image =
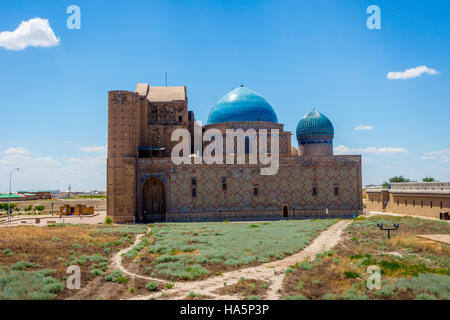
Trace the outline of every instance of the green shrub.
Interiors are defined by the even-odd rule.
[[[96,253],[97,254],[89,255],[91,256],[85,255],[81,255],[78,257],[71,257],[71,264],[78,265],[82,265],[88,262],[108,262],[108,258]]]
[[[79,244],[77,243],[73,243],[75,244],[72,244],[72,248],[75,249],[79,249],[83,247]]]
[[[323,295],[321,299],[324,300],[333,300],[337,299],[336,295],[335,295],[331,293],[326,293],[328,294]]]
[[[63,291],[64,287],[64,283],[50,276],[49,276],[54,270],[43,270],[28,272],[30,271],[18,270],[11,270],[3,266],[0,270],[0,300],[43,300],[54,299],[59,292]]]
[[[308,298],[302,295],[295,295],[291,296],[287,295],[289,296],[285,296],[284,295],[283,300],[308,300]]]
[[[44,205],[37,205],[39,206],[34,206],[34,210],[41,212],[44,211],[45,207]]]
[[[127,278],[123,276],[121,271],[119,270],[113,270],[111,273],[105,276],[105,280],[109,282],[114,282],[119,284],[123,283],[127,281]]]
[[[289,274],[294,272],[296,270],[292,267],[288,267],[285,271],[285,274]]]
[[[398,279],[395,283],[395,289],[401,292],[406,292],[410,291],[416,294],[427,294],[432,295],[440,299],[450,300],[450,277],[445,275],[427,274],[420,274],[416,277],[408,278],[402,278]]]
[[[36,268],[40,267],[36,264],[32,263],[28,261],[20,261],[13,264],[12,269],[13,270],[24,270],[28,268]]]
[[[104,224],[109,225],[113,223],[112,219],[110,218],[112,217],[106,217],[104,223]]]
[[[248,300],[261,300],[261,297],[258,295],[250,295],[248,298]]]
[[[159,256],[155,261],[158,263],[169,262],[174,261],[178,261],[182,258],[180,256],[176,256],[164,254],[164,255]]]
[[[167,263],[160,263],[155,266],[156,273],[161,276],[165,276],[169,278],[177,278],[185,280],[191,280],[195,279],[204,275],[209,275],[210,271],[197,264],[195,265],[190,265],[186,266],[181,262],[169,262]]]
[[[11,249],[7,248],[3,250],[3,253],[7,256],[12,256],[13,254]]]
[[[150,282],[146,284],[145,288],[149,290],[150,291],[158,291],[158,285],[160,285],[156,282]]]
[[[43,289],[46,292],[56,294],[64,290],[64,283],[57,280],[51,277],[45,277],[44,280],[45,285]]]
[[[308,270],[312,269],[313,265],[312,264],[305,261],[303,262],[301,262],[299,266],[300,266],[301,269]]]
[[[349,289],[345,291],[343,295],[339,296],[340,299],[349,300],[367,300],[368,298],[368,296],[359,294],[357,290],[353,289]]]
[[[415,299],[418,300],[437,300],[437,298],[435,296],[424,293],[420,293],[422,294],[418,294]]]
[[[30,205],[24,208],[25,213],[26,212],[28,212],[32,210],[32,205]]]
[[[345,271],[344,274],[347,278],[355,279],[356,278],[360,277],[359,273],[351,271]]]
[[[100,262],[95,265],[95,268],[97,268],[103,271],[107,271],[106,270],[108,267],[108,262],[104,261]]]
[[[104,275],[104,271],[103,271],[99,269],[93,269],[89,271],[91,272],[90,273],[96,276],[102,276]]]
[[[198,294],[194,292],[190,292],[188,295],[189,298],[193,298],[200,297],[200,294]]]
[[[165,284],[167,285],[165,285],[167,289],[172,289],[174,286],[174,284],[169,282],[167,283]]]

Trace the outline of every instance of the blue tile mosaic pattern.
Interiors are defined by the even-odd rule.
[[[261,96],[255,92],[242,86],[225,94],[215,105],[211,111],[208,118],[208,124],[214,124],[226,122],[251,121],[263,121],[275,123],[278,123],[277,115],[269,103]]]
[[[309,141],[313,138],[319,136],[329,136],[331,140],[334,138],[334,128],[330,120],[324,115],[315,109],[303,117],[299,122],[296,130],[296,134],[299,145]]]

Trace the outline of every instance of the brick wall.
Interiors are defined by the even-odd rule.
[[[450,195],[442,195],[424,194],[418,193],[404,194],[388,191],[384,191],[388,196],[387,206],[383,209],[382,192],[367,192],[367,212],[373,211],[397,213],[430,217],[439,218],[441,212],[445,211],[450,212]]]
[[[260,165],[187,165],[173,166],[170,159],[164,160],[143,159],[138,162],[139,190],[150,177],[155,177],[163,181],[166,189],[167,213],[167,220],[185,220],[207,218],[212,214],[222,212],[224,219],[234,219],[238,216],[250,217],[254,215],[266,218],[277,218],[282,217],[283,207],[287,207],[289,218],[295,213],[297,217],[304,217],[310,215],[314,217],[326,216],[327,207],[331,216],[347,216],[357,213],[362,213],[361,176],[360,156],[312,157],[308,158],[295,156],[281,158],[279,173],[273,176],[260,176]],[[196,179],[196,198],[192,194],[192,178]],[[143,198],[142,190],[138,197],[138,207]],[[226,190],[223,190],[223,178],[225,178]],[[317,195],[313,196],[313,188],[316,188]],[[258,190],[257,195],[253,194],[256,187]]]

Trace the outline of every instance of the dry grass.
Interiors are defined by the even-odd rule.
[[[263,299],[266,295],[267,290],[269,286],[268,282],[252,279],[246,279],[242,278],[236,283],[232,285],[224,285],[224,287],[219,289],[213,292],[222,295],[237,295],[243,299],[248,299],[252,296],[257,296]]]
[[[98,278],[104,282],[104,276],[96,276],[91,273],[92,269],[97,268],[98,264],[103,261],[102,269],[106,268],[110,257],[117,251],[130,245],[135,235],[128,235],[121,227],[88,225],[59,225],[51,227],[42,227],[22,226],[7,228],[0,228],[0,265],[11,268],[16,263],[23,261],[33,263],[36,268],[29,268],[25,270],[34,270],[49,269],[54,270],[52,276],[65,283],[67,266],[74,264],[79,265],[81,270],[81,287],[87,287],[91,281]],[[75,291],[64,289],[57,298],[66,298],[74,295]]]
[[[401,234],[394,238],[390,243],[389,248],[411,248],[414,252],[428,253],[439,254],[437,255],[445,254],[446,251],[448,251],[448,245],[441,243],[419,238],[415,235],[405,235]]]
[[[355,283],[361,282],[361,279],[357,279],[347,278],[343,273],[349,269],[349,261],[341,261],[338,263],[333,263],[333,257],[325,257],[320,264],[315,264],[311,270],[299,269],[287,275],[283,283],[282,296],[293,296],[301,294],[310,299],[320,299],[326,294],[332,292],[337,295],[341,295]]]
[[[450,247],[445,244],[420,239],[416,235],[425,234],[450,234],[450,224],[443,222],[407,217],[394,217],[376,216],[369,219],[357,219],[346,229],[346,238],[335,250],[318,256],[312,268],[308,270],[298,267],[286,276],[281,295],[288,296],[303,295],[310,299],[320,299],[324,298],[335,299],[413,299],[428,295],[439,297],[445,297],[448,293],[429,287],[420,288],[415,284],[423,282],[414,280],[422,274],[427,274],[441,279],[442,283],[450,283]],[[366,285],[368,265],[378,265],[381,269],[384,291],[368,290]],[[379,221],[387,226],[396,223],[400,224],[399,230],[392,233],[389,240],[385,231],[379,231],[376,225]],[[415,285],[408,286],[409,281]],[[413,287],[415,289],[403,289]]]
[[[70,300],[114,300],[125,299],[141,295],[145,295],[151,293],[145,287],[148,282],[141,278],[127,278],[126,282],[121,284],[110,282],[105,282],[104,277],[96,277],[90,281],[86,287],[82,287],[82,289],[69,297]]]

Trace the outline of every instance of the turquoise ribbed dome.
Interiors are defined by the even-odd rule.
[[[214,124],[226,122],[251,121],[262,121],[278,123],[277,115],[269,103],[261,96],[255,92],[242,86],[229,92],[219,99],[211,111],[208,118],[208,124]]]
[[[299,143],[306,142],[310,141],[316,137],[321,137],[326,136],[332,139],[334,138],[334,128],[330,120],[324,115],[317,111],[318,110],[313,109],[310,113],[304,116],[299,122],[296,131],[297,139]]]

